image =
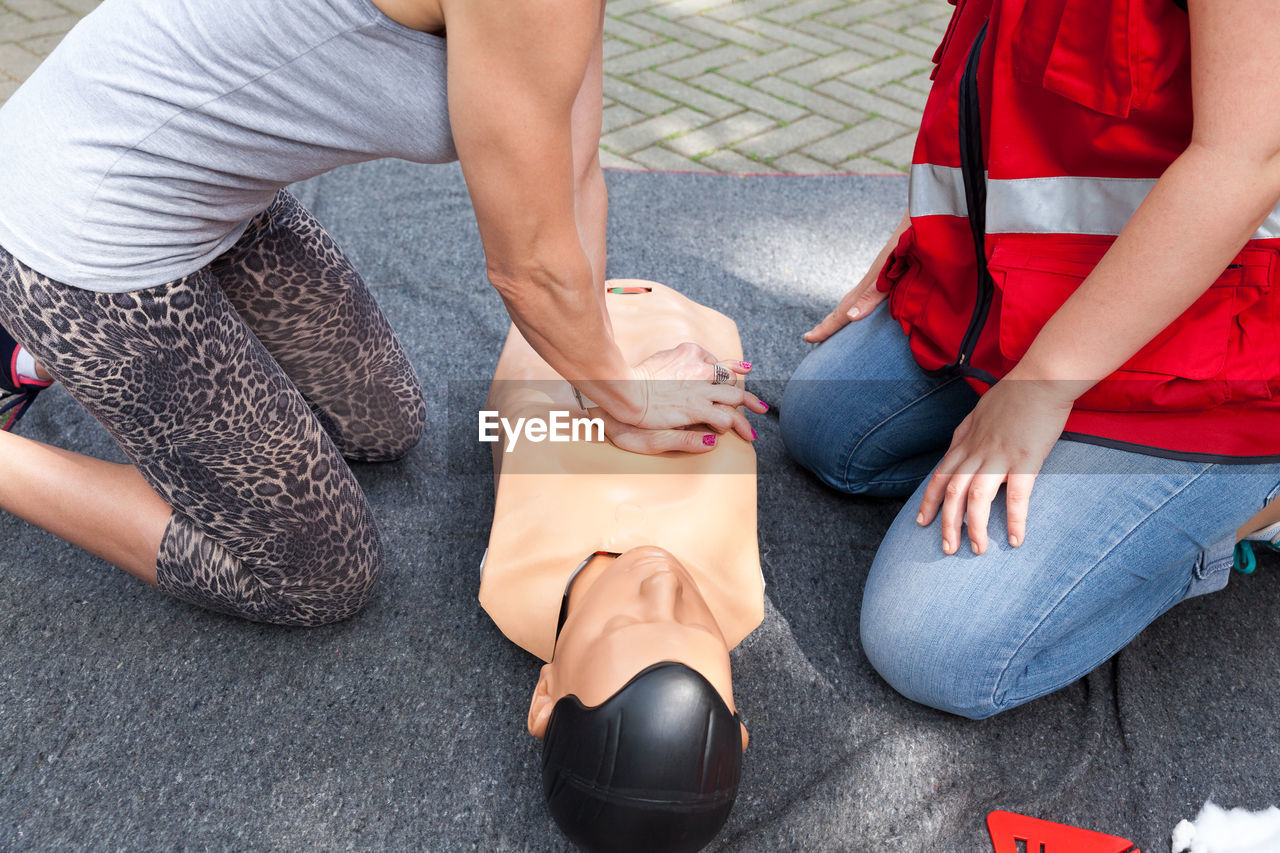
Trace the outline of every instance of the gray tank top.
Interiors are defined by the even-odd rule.
[[[121,292],[154,286],[197,271],[235,243],[254,214],[266,208],[281,187],[343,165],[384,157],[434,164],[456,159],[447,113],[445,40],[395,24],[367,0],[107,0],[79,23],[0,110],[0,245],[33,269],[66,284],[97,291]]]

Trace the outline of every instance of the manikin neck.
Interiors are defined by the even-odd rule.
[[[568,612],[572,612],[573,608],[579,603],[586,593],[604,571],[616,561],[620,555],[605,553],[596,553],[588,558],[584,566],[570,578],[566,591],[568,595]]]

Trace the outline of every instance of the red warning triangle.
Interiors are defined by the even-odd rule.
[[[1010,812],[997,810],[988,814],[987,823],[995,853],[1141,853],[1133,843],[1125,839],[1093,831],[1056,823]]]

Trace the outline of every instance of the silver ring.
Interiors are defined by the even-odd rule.
[[[718,363],[714,365],[714,376],[711,383],[717,385],[733,384],[735,378],[733,373],[727,368]]]

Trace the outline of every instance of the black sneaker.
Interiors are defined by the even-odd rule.
[[[9,431],[22,417],[40,391],[50,386],[53,381],[40,381],[17,375],[16,364],[20,346],[4,328],[0,326],[0,430]]]

